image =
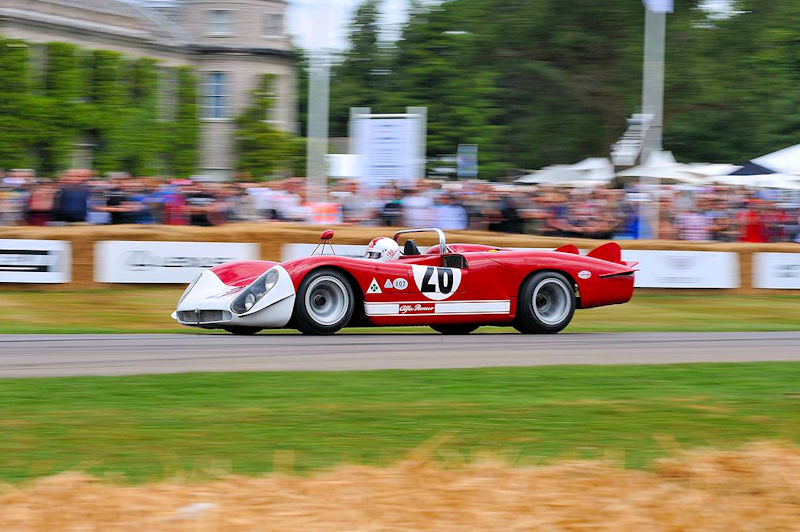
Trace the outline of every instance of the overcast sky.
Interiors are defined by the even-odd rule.
[[[290,33],[295,36],[295,41],[298,46],[308,49],[324,48],[344,48],[347,44],[347,26],[361,0],[288,0],[289,4],[287,25]],[[402,23],[406,18],[407,0],[384,0],[384,14],[383,21],[388,29],[395,27]]]

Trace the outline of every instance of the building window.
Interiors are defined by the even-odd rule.
[[[208,119],[223,119],[228,118],[229,78],[229,74],[224,72],[208,72],[206,76],[204,91],[204,117]]]
[[[207,22],[207,34],[210,36],[229,36],[233,34],[233,11],[227,10],[206,10]]]
[[[264,16],[263,35],[268,37],[281,36],[283,33],[283,15],[278,13],[269,13]]]

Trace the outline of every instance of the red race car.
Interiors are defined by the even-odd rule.
[[[446,244],[444,232],[435,228],[401,230],[391,238],[375,238],[368,246],[363,259],[323,253],[333,235],[331,230],[322,234],[321,253],[280,263],[269,261],[237,261],[206,270],[186,288],[172,317],[184,325],[211,329],[218,328],[236,334],[252,334],[267,328],[295,328],[307,334],[332,334],[347,326],[429,326],[442,334],[467,334],[482,325],[512,326],[522,333],[556,333],[568,326],[575,310],[628,302],[633,294],[635,263],[622,261],[620,247],[611,241],[582,256],[574,245],[567,245],[552,251],[507,249],[477,244]],[[409,233],[434,232],[440,243],[421,253],[414,240],[405,240],[402,249],[398,243]]]

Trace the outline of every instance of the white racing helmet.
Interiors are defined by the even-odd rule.
[[[400,246],[393,239],[386,237],[377,237],[372,240],[367,247],[365,254],[365,258],[381,261],[385,261],[396,260],[401,254]]]

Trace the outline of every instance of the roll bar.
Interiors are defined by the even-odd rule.
[[[400,235],[412,233],[434,232],[438,235],[440,251],[440,254],[445,255],[443,254],[449,253],[449,249],[447,248],[445,236],[444,232],[438,228],[417,228],[413,229],[403,230],[396,232],[393,238],[397,242]]]

